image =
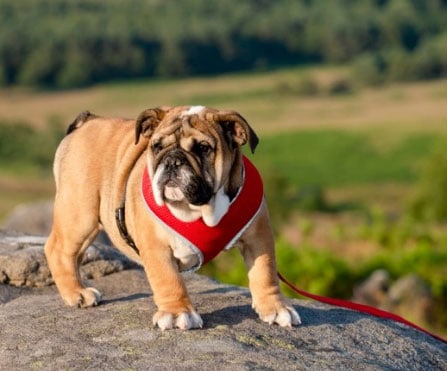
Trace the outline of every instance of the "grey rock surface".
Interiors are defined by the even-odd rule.
[[[222,284],[196,274],[186,274],[185,279],[193,302],[204,321],[204,329],[189,331],[172,330],[163,332],[153,327],[151,319],[156,310],[150,289],[142,269],[124,264],[124,268],[107,275],[92,273],[93,278],[90,283],[102,291],[104,301],[97,307],[86,309],[71,308],[64,306],[54,286],[34,285],[42,287],[15,286],[0,283],[0,370],[102,370],[106,369],[121,370],[447,370],[447,345],[413,329],[390,321],[309,301],[291,300],[301,316],[303,324],[292,329],[270,326],[260,321],[251,308],[249,291],[244,288]],[[45,263],[38,258],[39,244],[23,247],[43,267]],[[0,235],[0,256],[4,256],[5,245],[11,244],[11,236]],[[108,261],[108,256],[104,255],[101,261]]]
[[[51,230],[53,222],[53,210],[54,200],[41,200],[17,205],[0,223],[0,229],[41,236],[48,236]],[[95,239],[96,242],[104,244],[110,244],[110,240],[105,232],[101,231]]]
[[[18,231],[25,233],[39,235],[48,235],[51,229],[53,218],[53,200],[43,200],[34,202],[21,204],[17,205],[5,218],[2,223],[1,228]]]
[[[41,236],[27,235],[15,232],[0,230],[0,283],[18,286],[38,287],[52,285],[53,281],[44,255],[43,248],[46,238]],[[81,268],[81,278],[86,279],[96,278],[126,269],[139,267],[138,265],[126,257],[110,246],[99,243],[94,243],[89,247],[84,255]]]

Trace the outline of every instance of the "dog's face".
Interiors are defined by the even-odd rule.
[[[240,147],[248,142],[253,152],[258,142],[257,136],[242,116],[233,111],[221,111],[200,106],[168,108],[162,107],[145,110],[138,118],[136,124],[136,143],[141,135],[148,138],[147,163],[155,199],[159,206],[166,205],[177,218],[184,221],[192,221],[201,217],[208,226],[216,226],[228,209],[242,182],[242,168]]]

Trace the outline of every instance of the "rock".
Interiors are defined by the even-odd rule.
[[[388,272],[382,269],[374,271],[364,282],[354,288],[353,300],[360,303],[375,306],[380,308],[400,315],[414,322],[428,324],[432,323],[433,315],[434,299],[429,287],[421,278],[414,274],[409,274],[402,277],[393,282],[392,281]]]
[[[5,218],[1,226],[4,230],[12,230],[29,234],[44,236],[48,235],[51,229],[53,217],[53,201],[48,201],[40,201],[22,204],[17,205]]]
[[[380,269],[375,271],[363,282],[354,288],[353,297],[353,301],[374,306],[381,307],[386,303],[387,299],[388,292],[390,284],[390,277],[388,272],[384,269]]]
[[[18,286],[38,287],[51,285],[53,282],[44,254],[43,247],[47,237],[36,236],[2,231],[0,229],[0,283]],[[130,268],[136,268],[138,265],[124,256],[115,249],[106,245],[95,243],[88,248],[82,262],[81,271],[81,278],[86,279],[95,278]]]
[[[152,295],[143,270],[132,268],[96,278],[90,283],[103,292],[103,303],[95,308],[77,309],[64,306],[54,286],[35,288],[0,285],[0,369],[9,370],[41,369],[46,370],[62,369],[83,370],[87,369],[184,370],[333,370],[347,369],[378,370],[447,370],[447,345],[425,334],[401,324],[355,312],[313,302],[293,299],[292,303],[299,311],[303,324],[292,329],[270,326],[260,321],[251,308],[248,289],[222,284],[196,274],[185,274],[185,280],[193,302],[204,320],[204,329],[191,331],[174,330],[163,332],[152,326],[151,318],[155,311]],[[0,238],[0,253],[6,237],[4,233]],[[34,245],[22,248],[26,250],[38,247]]]
[[[0,226],[4,230],[14,231],[33,235],[44,236],[48,236],[51,230],[53,219],[53,200],[43,200],[34,202],[21,204],[17,205],[5,218]],[[96,238],[94,242],[105,244],[110,244],[110,240],[105,232],[101,231]]]
[[[398,313],[406,318],[419,323],[430,323],[433,316],[434,299],[430,288],[420,277],[415,274],[408,274],[398,279],[390,288],[388,294],[388,298],[385,309]]]

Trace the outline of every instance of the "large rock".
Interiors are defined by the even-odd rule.
[[[44,236],[48,235],[51,229],[53,218],[53,201],[43,200],[34,202],[19,204],[6,216],[1,225],[1,228],[8,230],[12,230],[25,233]]]
[[[33,202],[20,204],[15,207],[4,219],[0,225],[1,229],[40,236],[48,236],[51,230],[53,222],[53,208],[54,202],[51,200],[42,200]],[[110,244],[110,240],[104,231],[100,231],[95,240],[97,243]]]
[[[16,286],[39,287],[54,284],[43,251],[43,246],[47,237],[20,234],[15,232],[7,232],[0,230],[0,283]],[[137,267],[137,264],[130,260],[110,246],[98,243],[93,243],[87,250],[82,262],[81,271],[81,278],[86,279],[96,278],[126,269]]]
[[[104,302],[98,307],[87,309],[75,309],[64,306],[54,286],[35,288],[22,286],[0,285],[0,370],[42,369],[47,370],[63,369],[82,370],[88,369],[183,370],[371,370],[447,370],[447,345],[409,327],[386,320],[309,301],[293,300],[293,304],[300,313],[303,323],[299,328],[287,329],[262,323],[251,309],[249,292],[244,288],[222,284],[196,274],[186,274],[185,279],[193,302],[204,320],[204,329],[184,332],[179,330],[162,332],[152,326],[151,318],[156,309],[143,271],[134,267],[104,276],[99,275],[91,283],[103,292]],[[39,244],[22,245],[22,250],[29,250],[34,259],[38,259]],[[10,240],[6,245],[11,244],[11,237],[2,236],[0,241]],[[5,248],[1,244],[0,255]],[[39,265],[46,264],[39,259]],[[103,261],[110,260],[105,255]]]
[[[385,270],[381,269],[373,272],[366,280],[355,287],[354,291],[353,300],[357,302],[373,306],[396,313],[415,322],[428,324],[432,323],[433,317],[434,298],[428,285],[419,277],[415,274],[409,274],[401,277],[393,282],[389,273]]]

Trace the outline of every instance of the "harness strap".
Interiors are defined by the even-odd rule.
[[[132,237],[128,232],[125,220],[125,205],[126,197],[127,183],[123,193],[122,200],[120,206],[115,211],[115,218],[117,226],[121,236],[128,245],[139,255],[139,250],[136,245]]]
[[[364,313],[381,318],[390,319],[396,322],[402,323],[427,334],[442,342],[447,343],[447,339],[446,339],[423,328],[393,313],[370,306],[364,304],[356,303],[346,300],[332,298],[309,293],[299,288],[286,279],[279,271],[277,274],[280,280],[297,293],[303,296],[323,303],[356,311]]]

